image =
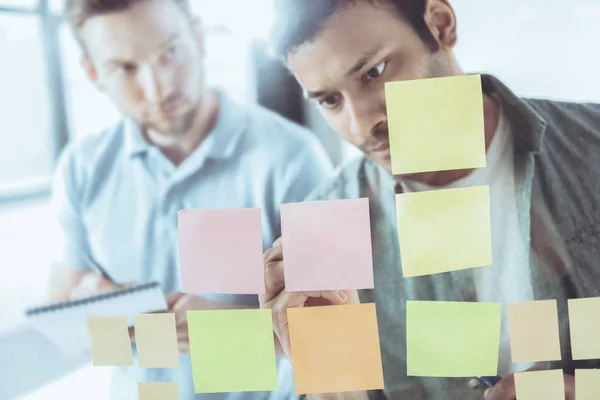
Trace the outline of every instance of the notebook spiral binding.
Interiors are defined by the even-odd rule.
[[[112,291],[69,301],[59,302],[49,305],[38,307],[30,308],[25,311],[25,315],[29,317],[47,313],[59,311],[106,300],[142,291],[156,288],[159,284],[158,281],[120,289]]]

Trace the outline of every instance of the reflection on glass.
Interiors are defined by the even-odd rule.
[[[0,6],[7,6],[13,8],[25,8],[29,9],[37,7],[38,3],[38,0],[1,0],[0,2]]]
[[[0,66],[0,106],[1,114],[0,127],[0,191],[36,182],[50,179],[53,154],[53,149],[51,137],[51,122],[45,64],[37,16],[0,14],[0,52],[2,59]]]

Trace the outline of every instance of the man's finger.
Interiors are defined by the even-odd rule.
[[[282,259],[277,261],[268,261],[265,265],[265,296],[270,299],[274,297],[285,288],[284,267]]]
[[[170,309],[186,294],[179,292],[173,292],[166,297],[166,301],[169,309]]]
[[[135,342],[135,331],[134,327],[129,327],[128,330],[129,335],[131,342]]]
[[[514,379],[514,375],[509,375],[501,380],[492,388],[484,395],[485,400],[516,400],[516,392]]]

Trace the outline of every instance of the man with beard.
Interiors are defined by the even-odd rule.
[[[158,281],[168,296],[169,312],[175,313],[181,366],[178,370],[122,368],[116,375],[112,398],[137,399],[137,381],[171,381],[179,383],[182,399],[287,398],[294,395],[289,363],[284,357],[279,360],[281,390],[271,393],[195,395],[193,390],[186,311],[258,307],[258,296],[192,295],[180,293],[177,240],[177,212],[186,208],[261,208],[265,248],[280,234],[279,204],[300,201],[331,172],[331,165],[317,139],[311,133],[260,107],[241,104],[222,91],[207,87],[205,79],[203,31],[198,20],[193,19],[188,0],[68,0],[65,13],[84,54],[82,63],[90,79],[120,110],[125,117],[118,124],[69,147],[61,157],[54,187],[54,205],[59,224],[58,237],[60,241],[50,286],[53,300],[62,300],[119,287],[125,283]],[[108,273],[103,277],[94,273],[93,264],[101,265]]]
[[[314,305],[313,297],[323,297],[332,304],[376,302],[386,390],[370,393],[371,397],[410,400],[462,399],[515,400],[514,372],[534,369],[564,369],[566,397],[574,399],[574,369],[596,367],[599,361],[574,362],[570,353],[567,313],[567,298],[600,296],[598,265],[600,246],[600,192],[596,189],[600,176],[600,106],[518,98],[498,80],[488,75],[482,76],[487,168],[433,172],[392,176],[384,84],[388,82],[463,75],[453,53],[457,38],[457,21],[449,0],[277,0],[276,19],[273,36],[275,50],[339,136],[360,148],[365,155],[344,166],[333,180],[316,191],[310,199],[321,200],[368,197],[370,201],[375,290],[310,293],[286,293],[283,279],[284,259],[280,239],[265,254],[267,293],[261,297],[261,306],[273,309],[274,329],[287,355],[290,350],[286,308]],[[499,373],[503,379],[493,388],[486,390],[471,379],[420,378],[406,376],[406,300],[473,301],[511,303],[546,299],[558,299],[562,361],[537,364],[512,363],[506,317],[504,311],[499,358]],[[493,266],[406,279],[401,274],[394,194],[472,186],[489,184],[491,193]],[[367,393],[341,393],[313,398],[367,398]]]

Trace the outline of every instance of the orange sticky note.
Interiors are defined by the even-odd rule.
[[[369,205],[368,198],[281,204],[282,245],[285,261],[285,274],[286,292],[302,291],[320,291],[374,288]]]
[[[180,258],[182,291],[188,293],[264,294],[264,276],[261,217],[260,209],[250,208],[238,209],[213,209],[183,210],[178,213],[179,254]]]
[[[139,400],[180,400],[179,387],[177,383],[152,383],[140,382],[138,384]]]
[[[179,359],[175,315],[171,313],[158,313],[154,314],[139,314],[134,317],[135,337],[138,356],[138,364],[140,368],[175,368],[179,367]]]
[[[600,370],[594,369],[577,369],[575,372],[575,380],[576,400],[598,400],[600,397]]]
[[[288,317],[292,359],[297,394],[309,394],[354,391],[383,389],[384,385],[375,304],[368,304],[298,308],[288,308]]]
[[[555,361],[561,359],[557,305],[556,300],[539,301],[516,303],[511,303],[507,305],[510,339],[511,354],[513,363],[528,362]]]
[[[548,371],[536,371],[515,373],[515,382],[516,396],[518,400],[565,400],[565,395],[564,378],[562,370],[552,370]]]
[[[600,358],[600,297],[591,298],[569,299],[568,302],[572,355],[574,360],[596,359]]]
[[[133,355],[130,337],[128,331],[127,317],[123,316],[90,316],[87,321],[91,342],[92,359],[94,366],[129,366],[133,365]]]

